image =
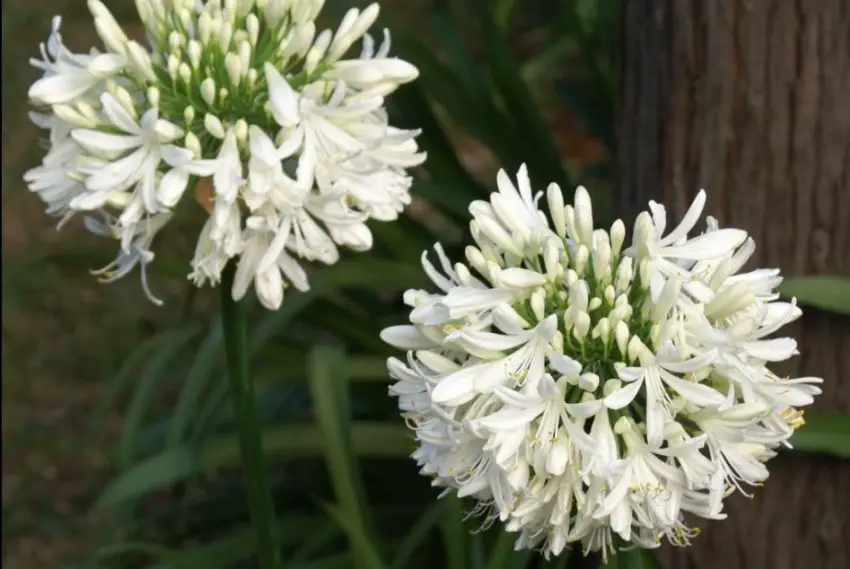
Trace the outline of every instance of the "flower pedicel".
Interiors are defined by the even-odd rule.
[[[721,520],[723,500],[732,490],[760,484],[769,476],[765,463],[803,422],[800,407],[813,403],[821,378],[779,378],[766,366],[797,354],[793,338],[766,338],[802,314],[796,304],[778,301],[779,270],[767,269],[741,272],[755,245],[742,229],[721,229],[712,217],[704,234],[689,237],[703,210],[706,195],[701,191],[679,225],[668,231],[666,209],[655,202],[637,218],[629,247],[623,222],[617,220],[609,230],[595,229],[590,197],[580,186],[571,205],[565,206],[561,190],[552,183],[547,191],[550,218],[539,210],[524,166],[515,187],[503,170],[498,176],[498,192],[471,204],[473,245],[466,248],[466,263],[452,264],[437,244],[438,270],[423,253],[422,266],[439,291],[409,290],[404,295],[412,323],[385,329],[382,338],[407,353],[405,362],[392,357],[387,363],[400,409],[420,444],[413,457],[435,484],[477,500],[476,512],[518,534],[516,548],[541,548],[546,556],[559,554],[572,542],[581,542],[585,552],[614,550],[615,539],[652,549],[663,539],[685,546],[699,530],[685,526],[683,514]]]
[[[239,258],[232,293],[239,300],[253,282],[261,302],[269,309],[280,307],[287,284],[304,291],[310,286],[298,258],[330,264],[338,261],[338,245],[362,252],[373,245],[367,219],[394,220],[410,200],[411,179],[404,170],[425,160],[414,140],[418,133],[389,126],[383,98],[419,74],[413,65],[389,55],[389,32],[378,47],[366,32],[378,16],[378,5],[348,11],[336,31],[317,32],[315,22],[323,0],[137,0],[136,4],[150,44],[148,49],[127,37],[101,0],[87,2],[107,52],[73,53],[62,44],[57,16],[41,60],[32,61],[44,74],[29,90],[30,100],[46,112],[30,114],[34,122],[49,132],[49,147],[41,165],[28,171],[24,178],[62,224],[77,212],[86,213],[85,224],[92,232],[121,240],[117,259],[98,273],[106,282],[119,278],[140,264],[145,292],[156,302],[146,283],[145,266],[153,260],[152,241],[200,179],[212,201],[203,205],[210,215],[200,234],[190,276],[196,284],[217,283],[228,260]],[[358,59],[342,58],[362,38],[362,50]]]

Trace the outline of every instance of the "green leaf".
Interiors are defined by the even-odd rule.
[[[307,359],[304,354],[296,349],[275,345],[262,355],[262,361],[273,368],[273,375],[264,385],[276,385],[306,378],[305,370],[307,363]],[[353,383],[389,383],[389,376],[387,368],[387,358],[376,356],[349,356],[347,360],[347,369],[348,379]],[[259,386],[261,378],[256,378]]]
[[[328,506],[330,513],[347,533],[359,563],[366,567],[378,569],[384,566],[376,551],[373,538],[375,525],[368,508],[368,503],[356,456],[350,436],[349,397],[348,381],[346,377],[346,358],[341,348],[321,346],[312,351],[309,362],[309,379],[314,413],[323,437],[326,462],[339,507]]]
[[[470,193],[465,195],[463,191],[453,191],[451,186],[446,185],[444,186],[442,181],[428,180],[415,180],[413,187],[413,193],[424,198],[434,205],[442,207],[445,213],[449,214],[452,218],[459,222],[468,221],[469,217],[468,209],[471,201],[484,196],[476,196]]]
[[[447,194],[459,194],[465,202],[486,195],[488,191],[475,181],[458,159],[457,153],[436,117],[422,88],[418,84],[400,90],[393,95],[392,106],[397,111],[399,126],[405,128],[422,129],[417,141],[428,154],[425,166],[431,180],[439,180],[441,191]],[[427,89],[427,95],[434,98],[434,89]],[[462,114],[467,111],[458,110],[454,112]],[[470,103],[473,109],[475,103]]]
[[[430,27],[435,39],[435,43],[445,50],[449,60],[458,72],[457,76],[463,86],[462,89],[471,94],[476,101],[491,101],[491,90],[479,63],[472,56],[463,39],[456,20],[445,7],[435,7],[430,18]],[[455,91],[459,90],[456,84]]]
[[[575,38],[568,36],[564,36],[558,38],[539,52],[522,64],[521,74],[526,81],[533,82],[540,79],[549,71],[554,68],[567,58],[581,53]]]
[[[494,19],[497,25],[502,29],[507,31],[510,27],[510,22],[512,14],[517,4],[517,0],[496,0],[494,11]]]
[[[340,341],[352,348],[356,346],[372,353],[392,353],[392,349],[380,339],[380,329],[374,319],[357,314],[350,310],[333,302],[329,299],[316,302],[311,310],[304,315],[304,319],[322,331],[322,336],[326,338],[330,332]]]
[[[171,416],[171,421],[167,437],[167,448],[172,449],[178,446],[183,440],[189,426],[197,416],[197,406],[203,392],[220,361],[221,348],[223,340],[223,332],[221,319],[216,317],[213,325],[197,351],[193,362],[185,379]]]
[[[843,458],[850,458],[850,414],[835,414],[805,413],[805,425],[795,431],[790,441],[796,451],[827,454]]]
[[[250,555],[256,551],[256,543],[255,532],[249,528],[238,532],[184,553],[184,559],[190,567],[209,569],[228,569],[241,559]],[[299,517],[282,520],[277,523],[276,531],[284,544],[301,541],[312,536],[323,521],[318,517],[304,518]]]
[[[325,509],[330,517],[339,524],[351,542],[358,569],[383,569],[385,566],[378,552],[377,547],[367,534],[363,525],[353,512],[346,512],[342,507],[326,504]]]
[[[170,342],[158,348],[152,356],[145,372],[138,381],[124,420],[124,426],[118,449],[118,464],[122,470],[130,466],[137,450],[138,435],[142,427],[146,414],[149,410],[160,381],[165,378],[168,365],[181,349],[197,335],[198,329],[194,327],[188,330],[182,330],[170,337]]]
[[[445,505],[445,511],[440,527],[446,554],[446,569],[467,569],[467,539],[468,533],[463,524],[463,513],[461,500],[454,493],[444,497]]]
[[[437,523],[444,511],[443,504],[435,501],[422,515],[414,524],[401,543],[400,543],[393,561],[391,565],[391,569],[405,569],[414,553],[423,543],[427,538],[429,533]]]
[[[487,565],[487,569],[519,569],[525,567],[528,561],[531,556],[529,550],[524,550],[519,552],[512,550],[517,536],[499,528],[500,534],[492,551]]]
[[[351,554],[346,552],[329,556],[321,559],[316,560],[304,565],[299,565],[292,569],[360,569],[360,565],[355,565]]]
[[[602,566],[606,569],[661,569],[661,566],[657,559],[656,555],[653,551],[637,548],[634,549],[617,551],[616,554],[608,557],[608,562]]]
[[[391,223],[383,222],[370,223],[369,227],[374,237],[375,242],[388,250],[392,257],[401,261],[406,261],[433,244],[434,237],[421,225],[408,216],[403,216]]]
[[[481,532],[467,533],[470,544],[470,569],[485,569],[485,547],[484,538]]]
[[[87,436],[87,446],[93,442],[95,437],[102,431],[102,424],[106,414],[113,406],[122,393],[128,390],[134,379],[134,374],[141,365],[148,360],[150,354],[162,346],[167,346],[173,338],[180,335],[189,328],[178,330],[171,330],[156,335],[145,340],[128,356],[117,373],[108,383],[98,402],[91,421]]]
[[[780,294],[787,298],[796,297],[799,303],[822,310],[850,317],[850,279],[844,277],[823,275],[819,276],[786,277],[779,287]]]
[[[518,140],[522,140],[524,160],[528,165],[532,179],[538,181],[536,185],[547,184],[553,182],[557,183],[563,188],[571,187],[548,125],[539,112],[539,107],[522,77],[519,67],[514,59],[509,47],[509,43],[504,31],[499,29],[493,21],[487,21],[484,26],[484,45],[488,66],[508,112],[515,120],[522,135]]]
[[[341,531],[337,524],[332,522],[326,522],[326,525],[320,530],[314,533],[287,561],[287,566],[300,566],[299,564],[303,563],[312,555],[327,548],[340,535]]]
[[[143,554],[148,557],[165,563],[173,569],[194,569],[180,552],[162,545],[144,542],[129,542],[103,547],[96,552],[96,558],[101,559],[116,557],[128,554]]]
[[[601,141],[609,151],[613,149],[614,141],[614,126],[612,118],[612,109],[608,107],[608,101],[600,96],[594,85],[590,85],[576,81],[560,80],[555,83],[555,90],[565,104],[580,120],[587,133]]]
[[[419,141],[429,155],[425,166],[429,173],[434,171],[434,161],[460,164],[456,157],[451,158],[455,151],[447,152],[447,140],[429,107],[410,108],[415,96],[426,103],[430,101],[447,113],[453,123],[475,137],[492,150],[504,167],[514,170],[521,160],[516,143],[520,135],[513,120],[498,109],[490,91],[480,97],[459,86],[464,84],[463,76],[436,59],[433,48],[410,36],[400,36],[397,41],[400,55],[414,64],[421,70],[418,85],[398,91],[393,96],[391,105],[399,110],[398,117],[402,127],[422,129]]]
[[[184,446],[164,452],[139,462],[108,484],[97,503],[95,508],[107,508],[144,495],[152,491],[185,479],[198,472],[237,467],[240,463],[238,440],[234,435],[213,438],[198,446]],[[415,445],[407,428],[401,425],[379,422],[352,422],[349,434],[354,452],[363,457],[404,458],[415,449]],[[265,428],[263,435],[264,452],[270,457],[296,457],[321,456],[324,452],[324,436],[317,427],[310,425],[288,425]]]

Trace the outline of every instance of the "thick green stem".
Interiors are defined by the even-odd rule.
[[[221,285],[221,308],[229,382],[244,471],[245,484],[252,525],[255,532],[258,557],[261,569],[282,569],[282,564],[274,508],[268,480],[268,470],[262,446],[262,435],[255,405],[255,397],[249,369],[245,315],[241,304],[233,300],[231,292],[235,269],[232,264],[226,268]]]

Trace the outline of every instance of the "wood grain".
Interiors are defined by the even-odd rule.
[[[622,0],[622,88],[619,112],[618,145],[621,175],[614,201],[627,222],[652,199],[660,200],[679,217],[701,187],[709,193],[708,212],[720,219],[721,225],[745,228],[754,238],[758,248],[753,265],[781,268],[785,275],[832,274],[850,276],[850,4],[844,0]],[[850,462],[795,454],[781,456],[771,463],[771,477],[751,502],[740,496],[728,500],[728,520],[703,524],[703,532],[690,549],[664,548],[661,555],[667,568],[740,569],[850,568]],[[824,376],[824,394],[816,400],[814,411],[850,412],[850,320],[807,309],[802,320],[782,332],[799,338],[802,355],[777,371],[785,374]]]

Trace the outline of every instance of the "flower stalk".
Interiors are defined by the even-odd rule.
[[[221,293],[221,306],[227,366],[230,390],[244,471],[245,486],[252,525],[255,531],[258,560],[262,569],[279,569],[283,567],[278,537],[276,518],[268,477],[268,469],[262,445],[261,431],[255,403],[255,396],[249,368],[245,314],[241,302],[234,300],[231,291],[236,266],[232,262],[224,271]]]

